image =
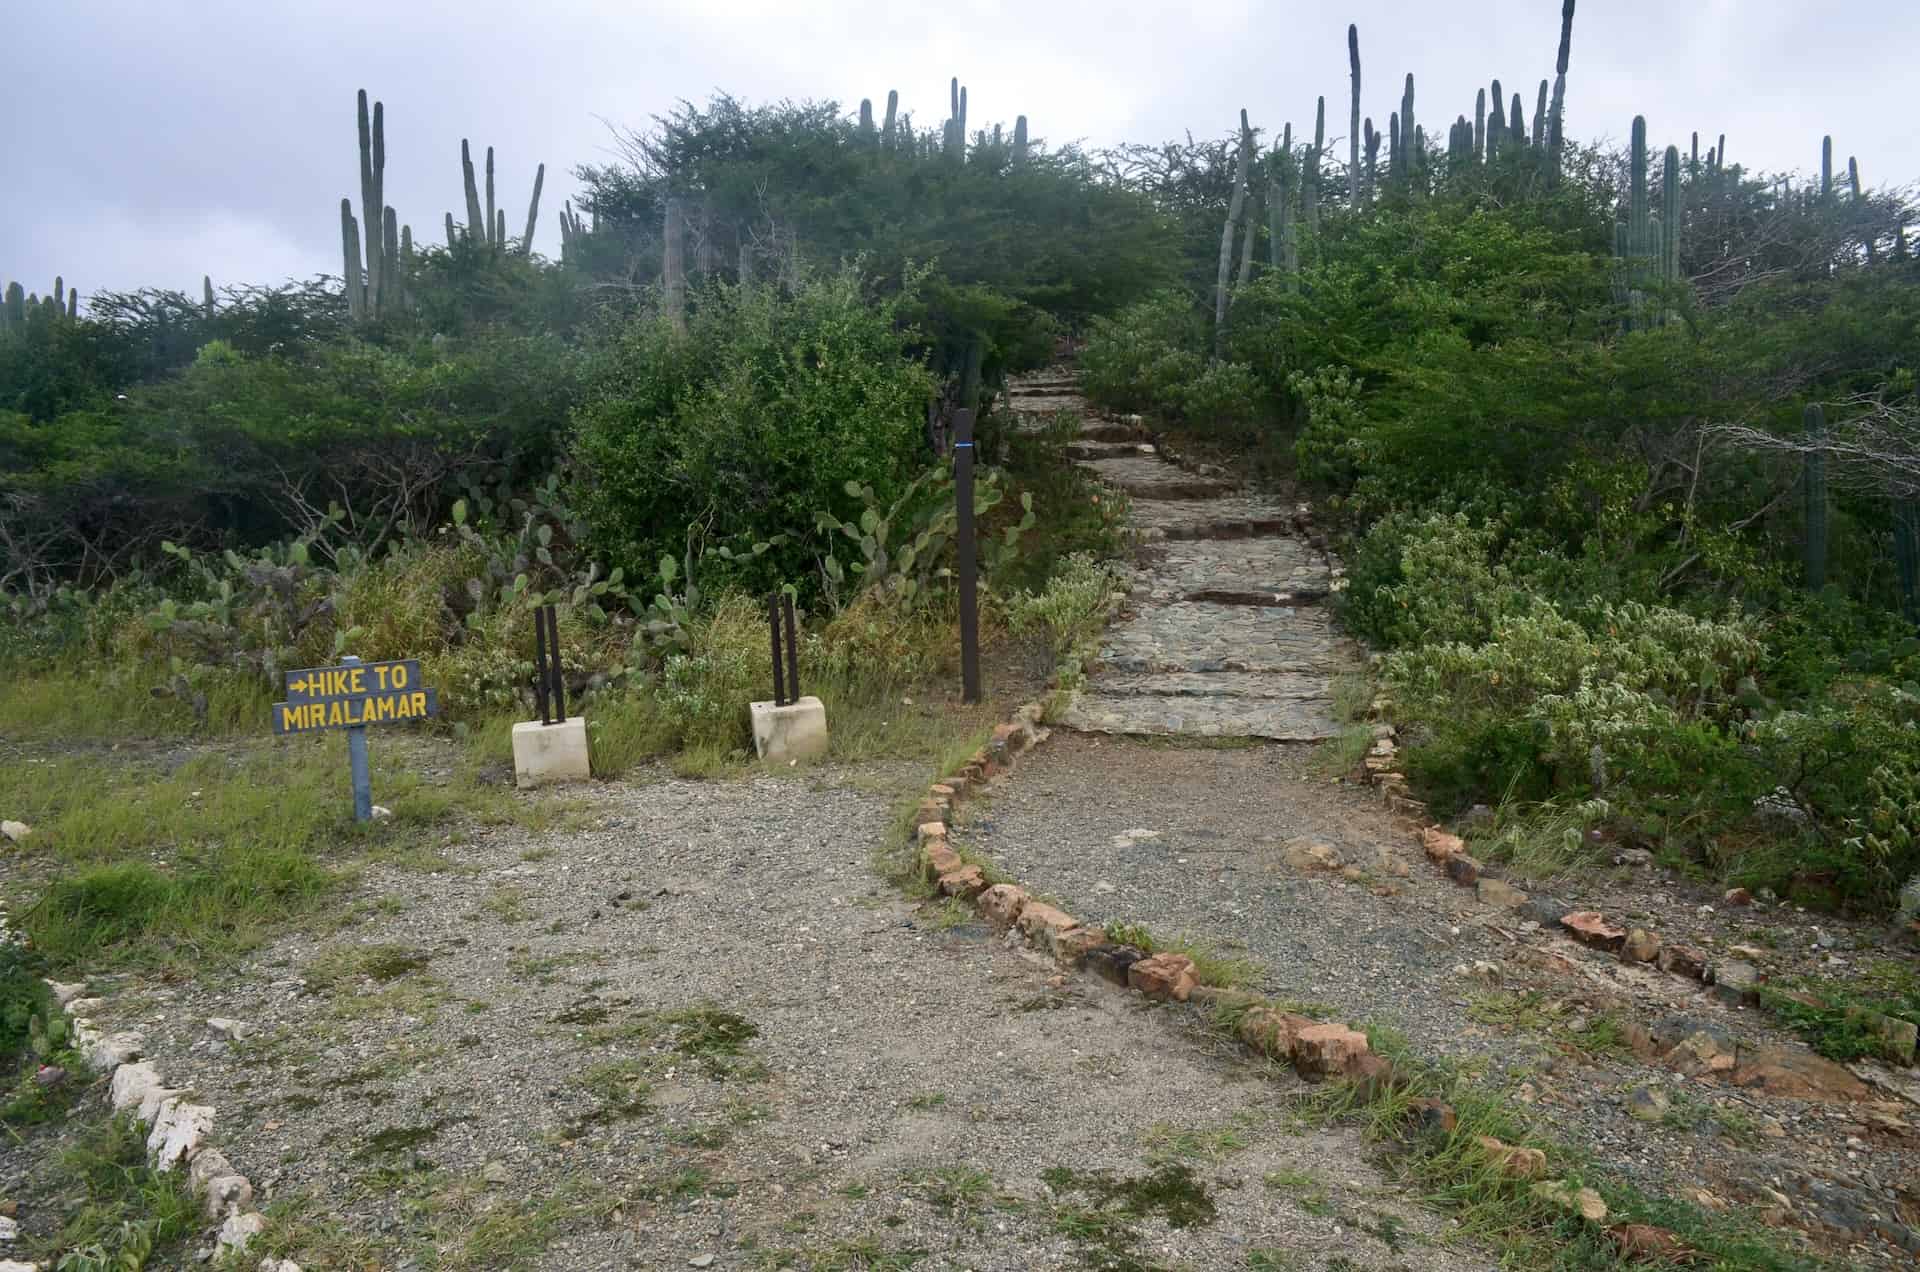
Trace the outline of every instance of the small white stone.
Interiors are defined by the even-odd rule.
[[[218,1237],[219,1246],[234,1250],[243,1250],[252,1239],[264,1231],[266,1224],[264,1217],[257,1213],[241,1213],[230,1216],[221,1227]]]
[[[215,1033],[236,1042],[241,1041],[252,1034],[252,1027],[247,1023],[229,1018],[208,1018],[206,1024]]]
[[[220,1150],[208,1146],[192,1155],[189,1167],[189,1179],[191,1186],[198,1190],[204,1190],[212,1180],[235,1173],[230,1162]]]
[[[105,1004],[103,999],[95,997],[78,998],[66,1005],[66,1009],[71,1016],[82,1018],[89,1018],[98,1012]]]
[[[300,1266],[292,1260],[268,1257],[262,1260],[257,1272],[302,1272]]]
[[[209,1218],[215,1218],[244,1211],[253,1199],[253,1188],[246,1178],[237,1174],[228,1174],[216,1177],[208,1182],[205,1198],[205,1208]]]
[[[10,1217],[0,1216],[0,1242],[11,1242],[17,1239],[19,1233],[17,1220]]]
[[[37,1264],[12,1260],[0,1260],[0,1272],[39,1272]]]
[[[31,832],[30,827],[23,823],[15,820],[0,821],[0,834],[10,841],[18,843],[25,840]]]
[[[393,814],[390,809],[379,805],[373,805],[370,810],[372,819],[377,821],[391,818]]]

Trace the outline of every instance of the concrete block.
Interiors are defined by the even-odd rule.
[[[550,783],[585,780],[590,777],[590,759],[586,723],[583,717],[569,717],[565,721],[547,725],[537,722],[516,723],[511,730],[517,786],[524,789]]]
[[[792,761],[808,761],[825,757],[828,749],[829,738],[824,706],[816,696],[803,696],[793,703],[781,707],[766,701],[750,703],[751,724],[757,754],[766,763],[785,765]]]

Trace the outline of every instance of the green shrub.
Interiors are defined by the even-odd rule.
[[[1201,376],[1206,366],[1206,324],[1189,298],[1179,292],[1163,291],[1130,305],[1112,317],[1095,319],[1079,358],[1083,387],[1091,400],[1116,411],[1178,414],[1187,386]]]
[[[924,412],[933,387],[930,376],[906,357],[905,339],[894,323],[897,302],[870,302],[853,273],[809,279],[789,295],[758,287],[719,287],[705,294],[684,336],[663,320],[638,320],[615,333],[599,357],[592,399],[577,415],[578,492],[581,511],[597,549],[632,572],[685,549],[691,525],[707,540],[769,541],[779,533],[805,534],[822,511],[849,518],[860,511],[847,483],[872,487],[883,504],[898,496],[925,459]],[[766,554],[715,572],[714,584],[731,582],[755,591],[810,577],[813,553],[796,537]]]

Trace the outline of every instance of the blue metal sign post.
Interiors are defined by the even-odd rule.
[[[355,820],[363,823],[372,820],[372,804],[366,726],[362,724],[347,728]],[[360,658],[349,655],[342,658],[342,663],[348,667],[360,664]]]
[[[423,719],[437,714],[437,695],[433,689],[422,687],[419,663],[412,659],[368,664],[348,654],[337,667],[298,670],[287,675],[288,701],[274,705],[273,728],[280,735],[343,727],[347,733],[355,816],[360,823],[372,820],[367,724]]]

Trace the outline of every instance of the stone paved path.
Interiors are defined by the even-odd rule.
[[[1338,732],[1332,701],[1332,681],[1357,663],[1354,653],[1336,634],[1324,605],[1338,572],[1335,562],[1299,534],[1300,508],[1245,492],[1224,476],[1188,472],[1161,455],[1130,422],[1093,420],[1071,374],[1056,370],[1011,385],[1009,400],[1017,417],[1045,419],[1070,411],[1081,416],[1080,439],[1069,448],[1070,457],[1108,487],[1129,497],[1128,523],[1140,548],[1131,570],[1129,604],[1108,631],[1086,685],[1062,718],[1073,729],[1117,734],[1253,737],[1287,741],[1315,741]]]

